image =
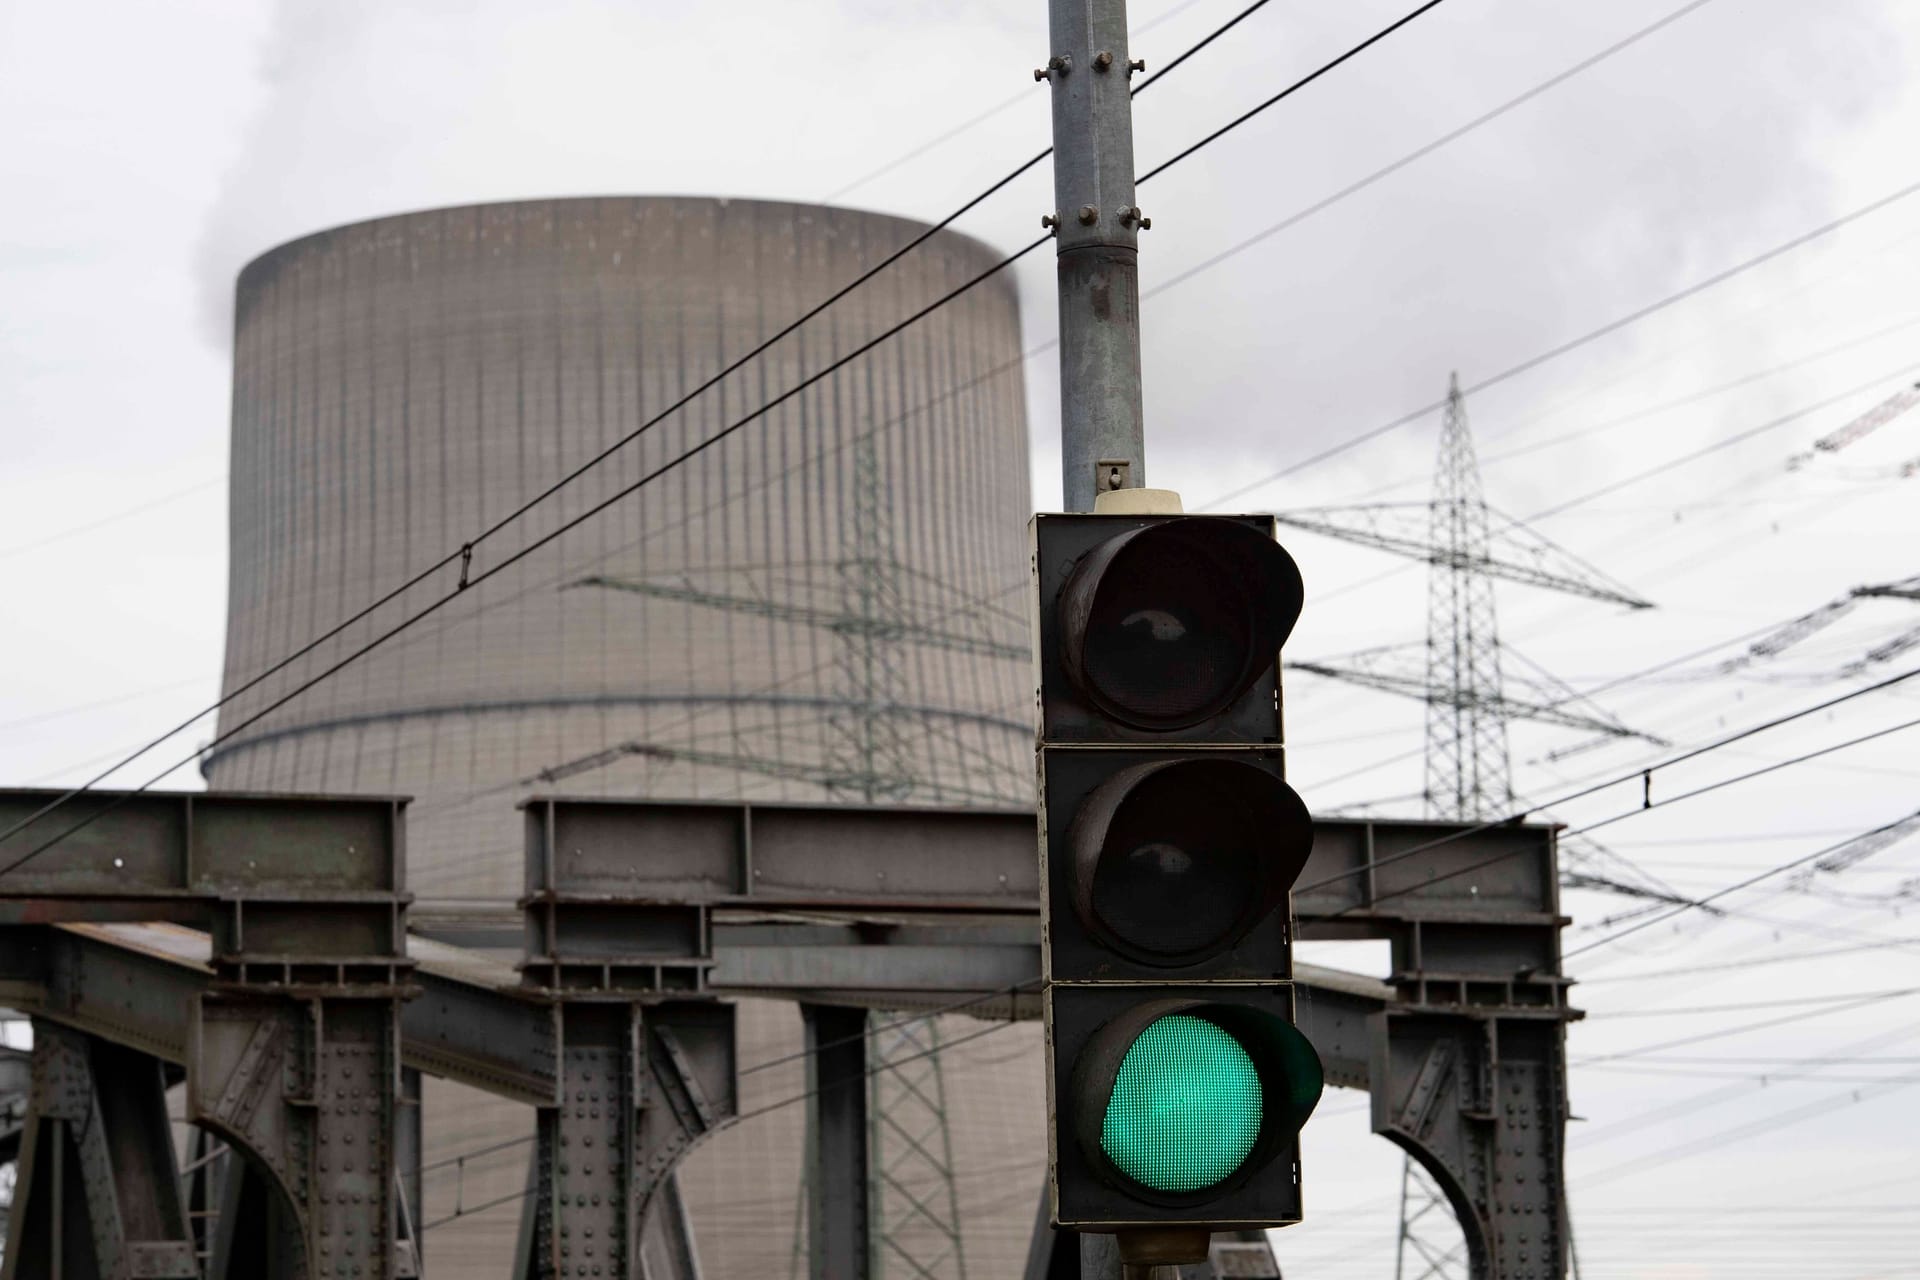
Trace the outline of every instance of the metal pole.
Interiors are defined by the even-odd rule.
[[[1091,511],[1097,492],[1145,485],[1138,311],[1137,234],[1148,225],[1135,204],[1129,80],[1138,68],[1128,57],[1125,0],[1049,0],[1051,56],[1035,76],[1051,82],[1056,208],[1048,220],[1056,234],[1061,361],[1063,498],[1066,511]]]
[[[1062,413],[1062,498],[1067,511],[1092,511],[1099,492],[1145,485],[1138,313],[1138,232],[1145,224],[1135,203],[1129,82],[1136,68],[1128,54],[1125,0],[1049,0],[1050,46],[1048,61],[1034,75],[1051,83],[1056,209],[1042,221],[1054,229],[1057,257]],[[1116,1239],[1110,1235],[1082,1235],[1079,1242],[1082,1280],[1120,1280],[1123,1272]]]

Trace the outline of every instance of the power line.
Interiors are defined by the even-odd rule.
[[[887,1030],[967,1009],[1002,998],[1011,998],[1039,984],[1043,980],[1037,977],[980,995],[942,1005],[927,1011],[869,1027],[861,1033],[827,1041],[813,1047],[759,1062],[739,1070],[737,1074],[742,1076],[759,1072],[789,1062],[805,1058],[819,1052],[872,1038]]]
[[[1580,1180],[1587,1185],[1597,1184],[1655,1164],[1662,1164],[1709,1149],[1790,1125],[1841,1107],[1851,1105],[1920,1083],[1920,1074],[1889,1079],[1878,1085],[1850,1088],[1841,1095],[1809,1104],[1784,1113],[1775,1113],[1756,1121],[1629,1160],[1587,1176]]]
[[[1882,833],[1911,820],[1916,814],[1908,814],[1894,821],[1820,849],[1812,853],[1775,866],[1660,915],[1656,915],[1563,954],[1562,960],[1608,944],[1696,907],[1700,907],[1787,871],[1817,860],[1851,844],[1857,839]]]
[[[464,565],[461,580],[454,589],[399,622],[207,743],[204,750],[221,744],[463,595],[467,590],[495,576],[670,471],[705,452],[804,390],[973,288],[1048,241],[1051,236],[1042,236],[804,379],[770,401],[684,451],[481,572],[470,575]],[[198,750],[171,765],[139,787],[121,795],[56,836],[0,869],[0,875],[11,871],[118,807],[129,795],[138,794],[200,755]],[[8,838],[94,785],[90,782],[50,802],[0,834],[0,839]],[[134,759],[172,734],[168,734],[128,758]],[[238,689],[222,698],[223,703],[243,690]]]
[[[107,527],[132,517],[173,503],[206,490],[220,483],[226,478],[224,474],[201,481],[186,488],[123,509],[110,515],[27,542],[0,549],[0,559],[8,558]]]
[[[1593,822],[1565,833],[1570,836],[1583,834],[1650,810],[1660,808],[1779,770],[1811,761],[1827,755],[1920,725],[1920,716],[1901,723],[1780,761],[1657,801],[1646,800],[1639,808]],[[1855,836],[1842,844],[1852,843]]]
[[[1920,192],[1919,180],[1791,239],[1556,346],[1539,353],[1463,389],[1463,394],[1472,394],[1510,380],[1712,288]],[[1445,406],[1443,399],[1425,405],[1197,506],[1196,510],[1211,509],[1332,458],[1422,418]]]
[[[1641,1009],[1587,1011],[1588,1016],[1603,1018],[1610,1021],[1625,1018],[1684,1016],[1774,1008],[1842,1003],[1862,998],[1862,992],[1837,995],[1781,998],[1769,1000],[1706,1006],[1676,1007]],[[1915,993],[1919,988],[1900,989],[1867,994],[1879,997],[1890,997]]]
[[[1854,385],[1821,400],[1720,439],[1708,445],[1665,461],[1628,477],[1607,484],[1534,513],[1528,517],[1529,521],[1547,518],[1665,472],[1757,436],[1780,428],[1880,385],[1890,378],[1902,376],[1920,368],[1920,362],[1908,362],[1897,369]]]
[[[245,684],[226,694],[208,710],[216,709],[439,569],[461,561],[461,577],[455,589],[382,633],[207,744],[209,748],[225,741],[483,582],[650,483],[653,480],[704,452],[836,370],[871,350],[1048,242],[1052,234],[1042,236],[827,365],[762,406],[663,464],[487,569],[470,577],[471,552],[480,540],[489,536],[596,465],[679,406],[669,409],[567,475],[436,564]],[[1207,146],[1444,1],[1432,0],[1306,75],[1136,180],[1136,187]],[[192,761],[200,752],[180,760],[132,791],[117,797],[76,824],[1,869],[4,875]],[[863,280],[906,252],[1052,151],[1040,153],[861,278]],[[82,786],[68,791],[0,833],[0,841],[12,836],[123,766],[115,766]],[[208,713],[202,712],[121,762],[129,763]],[[810,317],[861,283],[857,280],[807,314]],[[688,399],[725,374],[717,375],[684,399]],[[807,315],[769,342],[805,322]]]
[[[1586,71],[1712,1],[1694,0],[1687,4],[1475,118],[1326,197],[1270,225],[1234,245],[1158,284],[1143,298],[1170,289],[1224,261],[1346,199],[1491,122]]]
[[[1650,980],[1732,970],[1744,971],[1757,966],[1796,962],[1920,944],[1920,936],[1853,944],[1848,946],[1778,954],[1710,964],[1699,964],[1659,970],[1641,971],[1623,974],[1607,974],[1579,979],[1583,986],[1599,983]]]
[[[1136,179],[1136,185],[1143,183],[1192,155],[1376,44],[1435,8],[1445,0],[1428,0],[1423,4],[1313,71],[1147,171]]]
[[[1826,748],[1729,778],[1657,803],[1644,803],[1639,807],[1589,825],[1564,832],[1563,837],[1585,834],[1593,829],[1756,777],[1904,729],[1920,725],[1920,718],[1888,729],[1878,731]],[[1707,896],[1683,901],[1667,914],[1643,919],[1629,928],[1561,955],[1562,960],[1693,909],[1703,907],[1719,897],[1812,859],[1816,859],[1848,846],[1865,837],[1879,834],[1912,820],[1915,815],[1909,815],[1886,826],[1856,835],[1781,867],[1775,867],[1740,884]],[[1473,873],[1515,856],[1517,851],[1509,849],[1473,863],[1438,874],[1416,884],[1375,894],[1365,903],[1357,903],[1333,914],[1338,915],[1392,898],[1419,891],[1432,885]],[[1506,819],[1419,846],[1366,865],[1377,866],[1394,861],[1435,844],[1440,844],[1495,826],[1508,824],[1517,819]],[[1652,773],[1652,768],[1619,780]],[[1331,879],[1338,879],[1354,873],[1349,871]]]
[[[1579,698],[1591,697],[1626,684],[1634,683],[1735,644],[1739,644],[1777,630],[1780,624],[1770,623],[1729,638],[1663,661],[1629,674],[1613,678],[1578,692]],[[1375,760],[1345,773],[1309,784],[1309,789],[1327,786],[1419,756],[1424,748],[1417,748],[1394,756]],[[1399,567],[1388,573],[1402,572]]]
[[[12,835],[53,809],[84,792],[226,704],[287,667],[437,573],[459,562],[462,567],[460,588],[470,585],[465,572],[473,550],[661,423],[836,304],[1053,153],[1051,145],[1020,164],[940,220],[867,269],[642,424],[478,532],[472,538],[339,623],[233,689],[222,694],[216,701],[145,745],[110,768],[68,792],[0,834],[0,840]],[[1253,4],[1176,57],[1170,65],[1131,91],[1133,97],[1269,1],[1254,0]],[[1037,241],[940,301],[950,299],[1038,246]],[[1233,127],[1216,131],[1215,138]],[[165,772],[169,773],[181,765],[174,765]],[[886,339],[896,329],[880,336]],[[908,319],[909,324],[924,312]],[[838,367],[836,363],[821,374]]]
[[[1793,1024],[1920,994],[1920,988],[1905,988],[1856,998],[1848,1002],[1826,1006],[1808,1011],[1743,1024],[1664,1041],[1627,1050],[1570,1061],[1570,1066],[1584,1066],[1616,1061],[1733,1036],[1752,1031]]]
[[[1828,346],[1821,349],[1721,383],[1523,445],[1489,454],[1479,460],[1484,468],[1654,417],[1813,364],[1920,324],[1919,314]],[[1427,477],[1421,474],[1378,485],[1355,496],[1357,501],[1426,481]],[[1500,433],[1496,438],[1512,435],[1528,425],[1524,423]],[[1689,507],[1700,507],[1700,503],[1688,503]]]
[[[34,714],[0,723],[0,731],[22,728],[126,703],[202,683],[201,678],[196,677],[163,685],[146,688],[108,698]]]
[[[1431,849],[1499,827],[1517,825],[1532,813],[1562,805],[1617,785],[1649,778],[1653,773],[1843,703],[1920,676],[1920,667],[1761,723],[1648,766],[1638,768],[1497,819],[1467,827],[1385,857],[1374,859],[1294,890],[1296,894],[1329,885],[1408,858]],[[1414,886],[1394,892],[1393,896],[1423,887]]]
[[[1594,1064],[1589,1070],[1682,1079],[1753,1081],[1765,1086],[1782,1082],[1793,1082],[1871,1084],[1882,1083],[1890,1079],[1886,1074],[1833,1075],[1828,1066],[1818,1065],[1805,1071],[1789,1069],[1769,1070],[1761,1072],[1680,1068],[1626,1064]],[[1906,1059],[1868,1060],[1888,1065],[1920,1065],[1920,1059]]]
[[[746,1076],[831,1049],[875,1038],[886,1031],[968,1009],[1001,998],[1011,999],[1042,980],[1035,978],[979,995],[944,1004],[920,1013],[866,1027],[862,1032],[826,1041],[807,1049],[765,1060],[737,1070],[736,1076]],[[463,1166],[466,1162],[529,1144],[537,1138],[530,1134],[491,1144],[419,1166],[422,1174],[451,1166]]]

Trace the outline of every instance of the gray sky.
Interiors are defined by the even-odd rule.
[[[65,782],[213,698],[224,610],[229,297],[240,264],[289,236],[384,212],[489,199],[596,193],[697,193],[824,199],[935,219],[1047,142],[1043,3],[730,3],[442,2],[42,4],[0,0],[0,283],[0,566],[10,603],[0,635],[0,776],[14,784]],[[1894,0],[1719,0],[1433,155],[1159,294],[1157,286],[1672,11],[1680,0],[1456,0],[1141,190],[1154,224],[1142,252],[1151,476],[1198,504],[1438,398],[1451,368],[1473,383],[1920,180],[1920,7]],[[1892,478],[1920,449],[1920,410],[1841,454],[1788,473],[1788,457],[1920,374],[1920,195],[1470,399],[1490,502],[1523,517],[1826,400],[1829,406],[1541,521],[1541,530],[1657,602],[1642,615],[1503,586],[1502,631],[1518,650],[1577,685],[1593,684],[1796,615],[1860,583],[1920,574],[1920,477]],[[1920,1276],[1920,1216],[1857,1207],[1906,1204],[1920,1188],[1920,1090],[1860,1082],[1920,1080],[1920,996],[1575,1070],[1574,1189],[1581,1258],[1590,1277]],[[1920,730],[1609,827],[1608,843],[1688,890],[1703,892],[1920,806]],[[1755,916],[1653,929],[1580,958],[1581,977],[1674,970],[1916,935],[1890,892],[1920,874],[1920,839],[1885,851],[1818,894],[1760,888],[1729,901]],[[1278,0],[1139,100],[1136,154],[1149,166],[1399,14],[1399,4]],[[1660,1017],[1650,1011],[1920,986],[1913,946],[1581,988],[1576,1060],[1779,1016],[1768,1010]],[[1744,680],[1626,685],[1601,701],[1634,725],[1686,746],[1844,690],[1829,674],[1920,619],[1920,606],[1879,600]],[[1398,1159],[1344,1094],[1308,1130],[1309,1223],[1278,1241],[1291,1276],[1379,1276],[1389,1255]],[[1318,809],[1418,792],[1419,707],[1296,677],[1289,685],[1295,783]],[[1424,576],[1373,554],[1296,536],[1310,601],[1290,654],[1322,657],[1422,637]],[[1253,508],[1424,496],[1438,416],[1240,499]],[[1920,681],[1658,776],[1665,794],[1914,716]],[[1629,746],[1536,764],[1567,735],[1521,726],[1513,737],[1518,786],[1541,797],[1654,757]],[[1136,55],[1161,64],[1240,6],[1236,0],[1138,0]],[[1044,164],[960,223],[1008,250],[1033,238],[1052,191]],[[1055,374],[1047,353],[1029,364],[1038,505],[1057,502]],[[1051,260],[1042,252],[1020,265],[1030,348],[1053,336]],[[1576,825],[1637,805],[1625,787],[1553,812]],[[1626,903],[1573,896],[1576,946]],[[1760,1084],[1779,1059],[1824,1054],[1891,1061],[1841,1063]],[[1653,406],[1791,364],[1680,408],[1580,434]],[[980,124],[849,191],[856,180],[997,106]]]

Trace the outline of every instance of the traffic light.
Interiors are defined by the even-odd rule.
[[[1037,515],[1033,527],[1040,718],[1039,783],[1053,1208],[1057,1226],[1129,1236],[1164,1227],[1203,1248],[1207,1230],[1283,1225],[1299,1220],[1298,1133],[1323,1090],[1321,1062],[1294,1024],[1289,893],[1312,848],[1312,819],[1284,778],[1277,657],[1302,608],[1302,579],[1266,516]]]

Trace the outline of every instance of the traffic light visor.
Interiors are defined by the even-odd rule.
[[[1237,1186],[1288,1148],[1319,1099],[1325,1081],[1319,1059],[1303,1036],[1284,1018],[1240,1003],[1160,999],[1129,1010],[1096,1033],[1075,1068],[1076,1122],[1082,1144],[1111,1179],[1142,1198],[1172,1204],[1197,1201]]]
[[[1270,537],[1237,521],[1200,517],[1163,521],[1122,533],[1095,547],[1078,562],[1058,600],[1063,660],[1072,683],[1102,712],[1139,729],[1169,732],[1197,725],[1231,707],[1273,663],[1300,613],[1303,591],[1298,569],[1286,551]]]
[[[1312,821],[1298,795],[1273,773],[1230,758],[1147,762],[1122,769],[1093,790],[1077,809],[1071,830],[1074,906],[1085,926],[1104,943],[1138,963],[1170,968],[1199,963],[1231,947],[1280,904],[1305,863],[1312,844]]]

